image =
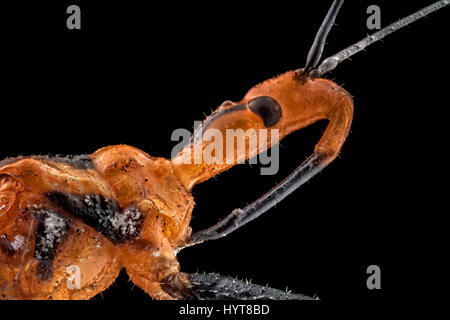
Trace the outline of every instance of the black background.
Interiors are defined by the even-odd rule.
[[[1,140],[0,157],[34,154],[89,154],[104,146],[124,143],[138,147],[154,156],[168,157],[176,142],[170,142],[171,132],[178,128],[192,129],[194,120],[201,120],[224,100],[239,101],[251,86],[285,71],[303,67],[310,45],[332,1],[249,2],[237,1],[217,1],[205,3],[158,3],[134,1],[24,1],[1,7],[2,60],[1,75]],[[450,8],[445,8],[375,44],[342,64],[326,77],[342,85],[354,96],[355,110],[353,126],[339,158],[307,184],[265,215],[226,238],[183,250],[179,255],[182,272],[213,271],[282,289],[288,287],[294,291],[328,300],[344,297],[369,297],[415,295],[443,295],[448,288],[450,260],[447,214],[448,176],[448,78],[450,53],[446,43]],[[240,165],[194,188],[193,192],[196,203],[192,223],[194,230],[208,227],[237,207],[243,207],[274,186],[310,154],[325,128],[327,122],[320,122],[281,141],[279,174],[275,176],[260,176],[258,166]],[[427,0],[378,1],[346,1],[330,34],[324,57],[331,55],[372,32],[366,28],[367,8],[372,3],[380,6],[384,26],[431,3]],[[147,295],[131,284],[123,271],[117,282],[95,300],[149,299]],[[71,4],[81,5],[83,30],[66,30],[66,7]],[[373,263],[381,267],[381,290],[368,291],[366,268]]]

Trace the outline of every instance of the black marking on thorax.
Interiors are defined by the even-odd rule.
[[[67,164],[77,169],[94,169],[94,166],[92,160],[89,155],[70,155],[66,156],[58,155],[39,155],[26,157],[21,156],[17,157],[7,158],[0,161],[0,168],[7,165],[11,164],[20,160],[30,158],[28,159],[33,159],[52,162],[63,163]]]
[[[80,219],[89,226],[99,232],[115,244],[124,243],[139,236],[143,220],[143,214],[135,207],[130,206],[122,210],[116,200],[108,198],[98,194],[86,194],[88,195],[60,192],[50,192],[46,194],[47,198],[55,204],[59,206],[72,215]]]
[[[38,223],[34,232],[35,238],[34,258],[38,260],[39,262],[36,275],[43,280],[47,280],[53,275],[53,262],[59,246],[62,240],[68,235],[71,223],[71,219],[50,210],[33,211],[33,216],[37,218]]]

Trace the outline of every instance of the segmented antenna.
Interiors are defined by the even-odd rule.
[[[317,69],[313,71],[315,76],[320,76],[336,68],[339,63],[347,59],[356,53],[364,49],[368,46],[382,39],[388,35],[420,19],[435,11],[436,11],[450,4],[450,0],[442,0],[434,3],[408,16],[393,23],[379,31],[365,38],[330,57],[324,60]]]
[[[326,40],[326,39],[331,28],[334,23],[336,16],[344,1],[345,0],[334,0],[334,1],[327,14],[317,34],[308,54],[307,59],[306,65],[303,70],[306,75],[317,66],[320,60]]]

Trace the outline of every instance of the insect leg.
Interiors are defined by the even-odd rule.
[[[350,97],[345,97],[333,110],[329,116],[329,123],[325,132],[320,140],[315,147],[314,153],[308,158],[285,179],[271,190],[254,202],[242,209],[234,209],[226,218],[210,228],[194,233],[183,247],[191,246],[205,241],[218,239],[226,236],[266,212],[314,176],[336,158],[348,134],[351,123],[353,112],[353,104]]]
[[[314,300],[317,298],[300,294],[292,293],[289,291],[280,290],[251,283],[251,281],[246,281],[235,279],[231,277],[213,273],[208,274],[204,273],[194,273],[189,275],[190,281],[192,286],[191,290],[197,294],[198,299],[203,300]]]

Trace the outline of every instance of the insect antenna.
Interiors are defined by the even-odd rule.
[[[334,0],[322,24],[317,33],[313,43],[310,49],[307,57],[307,61],[302,74],[306,78],[312,70],[316,68],[319,62],[322,55],[324,46],[329,32],[334,22],[338,12],[342,5],[345,0]]]
[[[450,0],[440,0],[420,10],[391,24],[377,32],[364,38],[358,42],[346,48],[334,55],[329,57],[322,62],[319,67],[312,72],[316,78],[336,68],[339,63],[347,59],[356,53],[364,49],[370,45],[382,39],[388,35],[426,16],[431,13],[440,9],[450,4]]]

